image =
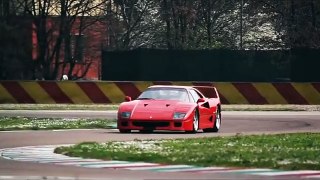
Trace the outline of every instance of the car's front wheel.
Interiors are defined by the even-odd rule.
[[[196,109],[194,113],[193,122],[193,129],[190,131],[186,131],[189,133],[197,133],[197,132],[199,128],[199,113],[197,109]]]
[[[219,108],[218,107],[216,114],[216,118],[213,129],[211,130],[214,132],[218,132],[221,126],[221,112]]]

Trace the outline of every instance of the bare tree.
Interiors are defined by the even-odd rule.
[[[193,6],[194,1],[186,0],[162,0],[161,3],[162,18],[165,23],[166,29],[166,39],[167,45],[169,49],[183,49],[187,48],[189,33],[190,24],[194,22],[195,18],[195,10]]]
[[[240,1],[228,0],[201,0],[197,7],[197,20],[194,28],[197,32],[197,39],[196,43],[198,47],[207,49],[224,47],[225,48],[230,48],[234,49],[236,47],[236,43],[235,39],[237,39],[239,23],[240,23],[237,11],[239,10],[240,5]]]
[[[236,1],[232,0],[181,0],[161,0],[162,19],[164,20],[166,28],[166,36],[168,48],[177,49],[207,49],[223,47],[234,47],[232,41],[234,41],[233,33],[229,33],[233,30],[236,19],[235,13],[237,5]]]
[[[28,24],[29,22],[28,18],[23,17],[18,19],[23,13],[23,6],[16,0],[9,1],[7,0],[0,0],[0,79],[20,79],[29,78],[30,74],[30,68],[31,61],[30,54],[30,48],[26,47],[28,39],[24,37],[24,33],[28,32],[27,28],[29,28]]]
[[[59,75],[63,72],[66,67],[68,67],[67,75],[72,76],[75,64],[83,60],[79,58],[82,52],[79,52],[79,48],[83,42],[80,38],[72,39],[71,34],[76,31],[76,34],[83,38],[82,36],[85,29],[97,22],[96,17],[100,17],[99,11],[103,5],[103,2],[99,2],[91,0],[45,0],[41,1],[33,0],[27,1],[23,0],[19,0],[20,4],[24,6],[25,12],[25,16],[28,16],[32,18],[37,36],[38,46],[38,54],[35,66],[35,72],[42,78],[50,80],[51,79],[59,79]],[[90,67],[92,59],[88,58],[81,64],[86,69],[82,72],[86,73]],[[79,77],[85,76],[85,74],[80,74]],[[72,43],[74,47],[70,47]]]
[[[130,49],[142,47],[150,47],[154,46],[154,42],[157,41],[156,36],[158,28],[160,28],[158,21],[159,17],[159,7],[157,2],[153,0],[116,0],[112,1],[110,0],[106,2],[108,3],[109,7],[106,13],[107,15],[107,20],[110,28],[109,31],[109,35],[112,40],[113,44],[110,44],[109,48],[118,49]]]
[[[308,0],[288,0],[284,1],[270,0],[248,0],[249,9],[250,9],[252,19],[251,23],[252,27],[256,29],[264,23],[269,23],[273,30],[271,31],[270,30],[264,32],[256,31],[256,34],[259,34],[259,37],[263,37],[263,33],[269,32],[274,32],[275,38],[263,38],[257,42],[260,46],[264,46],[268,49],[278,49],[282,48],[286,49],[293,48],[320,48],[319,23],[320,1]],[[256,14],[252,16],[252,12]],[[262,14],[264,16],[257,16]],[[271,37],[269,36],[264,36],[265,37]]]

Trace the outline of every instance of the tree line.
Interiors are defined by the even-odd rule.
[[[234,49],[254,49],[259,50],[301,48],[319,48],[320,1],[314,0],[116,0],[112,1],[115,6],[115,11],[110,11],[109,22],[111,26],[110,34],[115,39],[113,45],[115,49],[132,49],[140,47],[153,48],[176,49],[215,49],[219,48]],[[111,28],[117,28],[121,27],[120,31]]]
[[[79,59],[77,55],[82,52],[76,52],[80,43],[80,39],[76,39],[74,43],[70,35],[76,25],[77,34],[82,34],[86,29],[91,28],[98,22],[106,24],[105,34],[108,38],[101,40],[104,48],[111,50],[129,50],[139,48],[170,49],[192,50],[203,49],[210,49],[265,50],[303,48],[319,48],[320,44],[319,20],[320,16],[320,1],[316,0],[10,0],[0,0],[0,67],[1,73],[11,62],[11,66],[16,66],[16,63],[12,63],[14,58],[22,64],[30,60],[22,58],[25,51],[14,48],[16,44],[23,43],[20,37],[15,34],[22,28],[13,21],[14,17],[26,18],[33,23],[38,43],[37,59],[31,68],[34,74],[40,73],[44,79],[57,79],[59,68],[70,66],[68,75],[72,75],[73,68]],[[55,17],[58,22],[54,27],[48,27],[48,22],[51,17]],[[4,74],[0,73],[0,79],[5,79]],[[90,59],[85,68],[90,68]]]

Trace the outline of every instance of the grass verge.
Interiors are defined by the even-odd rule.
[[[184,164],[200,166],[217,166],[248,167],[271,168],[289,170],[300,170],[304,169],[313,170],[320,170],[320,134],[312,133],[299,133],[295,134],[263,135],[255,135],[245,136],[241,135],[230,137],[218,137],[187,139],[165,140],[151,140],[143,141],[137,140],[129,142],[109,142],[105,143],[87,142],[68,147],[60,147],[54,150],[58,153],[70,156],[78,156],[86,158],[95,158],[107,160],[118,160],[137,161],[152,162],[168,164]]]
[[[60,118],[61,119],[53,118],[36,118],[16,117],[0,117],[0,131],[19,130],[38,130],[61,129],[86,129],[107,128],[111,128],[115,126],[116,120],[96,119],[84,119],[76,118],[72,119]]]

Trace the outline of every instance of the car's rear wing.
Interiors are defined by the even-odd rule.
[[[219,98],[219,96],[218,92],[216,88],[212,86],[193,86],[193,88],[197,89],[199,91],[205,96],[208,98]]]

